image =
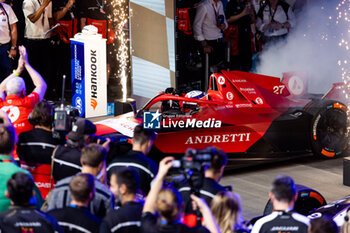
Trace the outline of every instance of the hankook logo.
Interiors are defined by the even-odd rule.
[[[91,63],[91,101],[91,105],[94,110],[95,110],[98,104],[97,101],[98,97],[97,96],[97,52],[96,50],[92,50],[90,51],[91,57],[90,59]]]

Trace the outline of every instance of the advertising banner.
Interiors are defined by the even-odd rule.
[[[94,36],[84,35],[76,39],[71,39],[72,69],[72,100],[73,106],[78,108],[81,117],[94,117],[107,115],[107,88],[106,53],[106,40]]]

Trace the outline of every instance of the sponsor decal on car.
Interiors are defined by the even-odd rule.
[[[214,135],[192,136],[188,137],[185,143],[186,144],[191,144],[189,145],[196,144],[200,144],[219,143],[238,142],[246,142],[250,141],[250,133],[240,133],[236,134],[232,134]]]

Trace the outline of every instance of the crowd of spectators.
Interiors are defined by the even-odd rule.
[[[49,187],[50,192],[42,203],[41,194],[37,187],[41,180],[29,167],[47,163],[51,154],[56,150],[49,146],[50,150],[44,150],[47,146],[52,144],[36,141],[32,144],[25,143],[21,146],[30,148],[18,152],[21,166],[23,157],[27,161],[24,166],[28,171],[18,167],[13,155],[17,141],[17,133],[6,112],[0,111],[0,145],[1,189],[3,194],[0,198],[0,231],[5,232],[144,232],[182,232],[241,233],[254,232],[265,233],[295,229],[290,232],[304,232],[317,233],[322,232],[335,233],[340,231],[332,219],[325,217],[311,220],[293,210],[297,195],[293,179],[285,175],[277,176],[271,186],[269,197],[273,205],[273,212],[249,224],[242,218],[240,196],[219,183],[227,162],[227,155],[218,148],[207,148],[211,155],[211,163],[203,172],[203,181],[198,193],[192,191],[193,187],[189,181],[176,185],[164,181],[172,178],[168,174],[174,163],[174,157],[166,157],[159,162],[159,169],[155,162],[146,157],[156,137],[154,132],[137,126],[134,133],[132,150],[124,155],[117,155],[106,165],[106,160],[110,139],[101,145],[94,142],[94,128],[92,123],[85,119],[79,119],[68,134],[70,138],[81,139],[78,156],[80,163],[79,169],[63,177],[52,177],[52,173],[44,179],[52,179],[55,185]],[[35,122],[34,131],[39,123],[52,118],[52,110],[44,100],[36,104],[34,109],[47,109],[47,111],[41,111],[42,115],[34,117],[38,113],[33,112],[31,122]],[[57,163],[70,166],[69,158],[61,158]],[[50,166],[51,171],[62,172],[65,168]],[[343,229],[345,233],[348,226],[346,221]],[[20,134],[21,138],[28,133],[24,132]],[[58,142],[57,149],[64,142]],[[34,153],[36,149],[40,155]]]
[[[150,233],[157,232],[188,232],[235,233],[252,232],[256,233],[285,232],[336,233],[338,229],[333,220],[325,217],[311,220],[293,210],[297,195],[293,179],[285,175],[277,176],[272,184],[269,197],[273,205],[273,212],[257,220],[250,229],[242,219],[240,197],[228,188],[219,184],[227,162],[227,155],[218,148],[210,148],[211,159],[210,165],[204,170],[202,184],[197,189],[194,196],[191,182],[186,181],[180,184],[178,190],[164,182],[174,163],[174,157],[165,157],[159,163],[159,169],[156,162],[147,157],[156,138],[155,133],[140,126],[135,126],[132,146],[132,150],[125,154],[115,154],[108,164],[106,160],[110,147],[110,139],[101,144],[95,139],[96,127],[92,122],[86,119],[78,119],[65,139],[54,133],[52,129],[54,109],[51,104],[43,100],[48,86],[40,74],[32,67],[25,47],[19,46],[18,68],[0,83],[0,165],[0,232],[134,232]],[[208,26],[207,30],[194,32],[206,52],[210,53],[220,47],[223,30],[228,27],[226,19],[218,16],[224,15],[224,7],[220,0],[204,0],[196,17],[196,30],[203,29],[203,25]],[[24,0],[23,6],[26,23],[32,23],[31,28],[27,28],[24,34],[29,51],[37,46],[39,41],[46,44],[46,38],[42,38],[42,32],[49,28],[51,16],[51,0]],[[280,0],[267,0],[259,4],[261,25],[258,26],[266,37],[283,37],[293,25],[291,9],[285,10]],[[231,12],[227,19],[229,23],[243,23],[238,28],[238,32],[246,32],[248,21],[252,20],[255,6],[250,3],[243,6],[241,1],[230,0],[226,9]],[[57,20],[64,18],[67,12],[77,12],[74,0],[54,2],[54,16]],[[20,75],[25,68],[36,88],[26,96],[26,85]],[[12,15],[7,21],[11,33],[15,30],[13,26],[16,20]],[[94,14],[81,17],[80,25],[85,25]],[[12,14],[9,6],[1,3],[4,15]],[[348,215],[342,232],[348,232]],[[8,58],[16,56],[16,49],[11,49]],[[91,1],[84,0],[87,7],[91,10]],[[104,4],[99,7],[91,12],[103,10]],[[9,38],[14,47],[14,37]],[[35,28],[40,26],[41,34]],[[249,64],[244,62],[239,67]],[[270,14],[267,21],[266,12]],[[62,2],[61,7],[55,5]]]
[[[191,1],[187,4],[180,0],[177,0],[180,9],[177,9],[179,18],[178,27],[181,37],[178,43],[189,53],[188,58],[185,63],[190,66],[191,61],[196,59],[195,53],[193,47],[195,47],[202,55],[200,68],[205,69],[209,69],[210,72],[218,72],[222,69],[248,71],[254,71],[259,60],[259,55],[269,46],[285,40],[290,31],[295,27],[296,21],[293,9],[295,1],[283,0],[203,0]],[[209,67],[206,67],[206,54],[209,58]],[[192,44],[192,48],[188,48],[184,43]],[[199,67],[196,61],[192,68]],[[195,12],[195,16],[191,18],[191,12]],[[183,42],[182,37],[186,38],[186,42]],[[182,54],[183,52],[179,51],[180,55],[186,57]],[[192,39],[193,43],[189,43]]]

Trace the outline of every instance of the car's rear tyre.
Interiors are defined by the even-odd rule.
[[[311,149],[315,155],[324,158],[333,158],[338,156],[346,150],[348,146],[348,139],[347,116],[347,107],[343,104],[339,102],[331,100],[321,100],[317,101],[314,101],[306,106],[305,111],[313,115],[311,123]]]
[[[304,215],[307,215],[312,211],[322,206],[327,204],[325,198],[317,191],[305,186],[298,184],[296,184],[296,190],[298,194],[298,196],[294,206],[294,211]],[[273,210],[273,204],[269,198],[264,210],[264,215],[270,214]]]

